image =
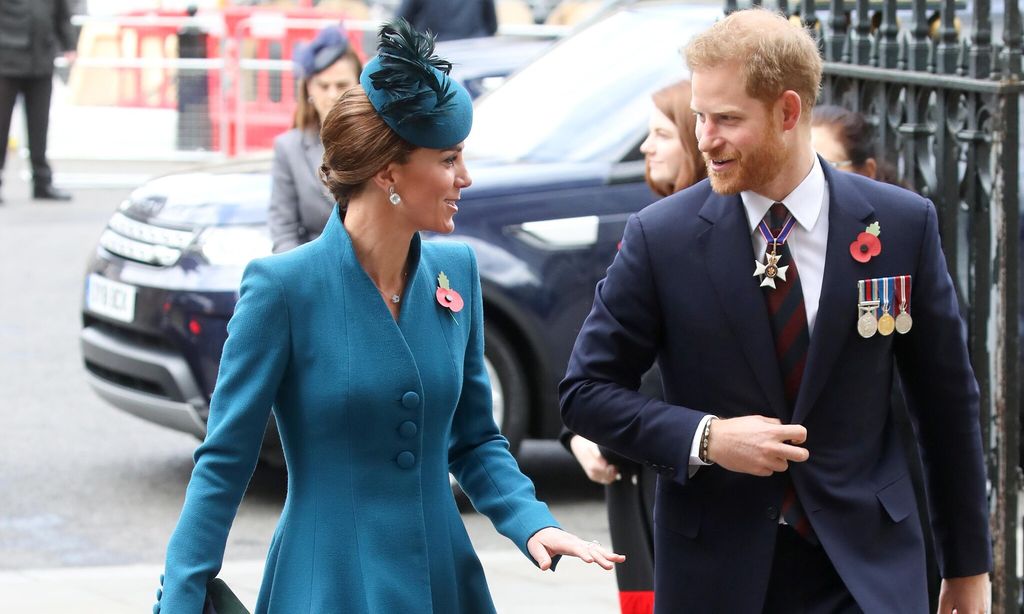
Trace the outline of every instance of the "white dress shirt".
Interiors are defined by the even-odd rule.
[[[797,222],[786,241],[797,269],[803,295],[809,330],[812,335],[819,304],[824,271],[829,222],[828,223],[829,196],[824,174],[818,158],[815,154],[808,174],[798,186],[782,200]],[[758,261],[762,262],[767,249],[767,242],[757,229],[759,224],[775,201],[753,191],[742,191],[740,195],[750,228],[753,251]],[[714,416],[708,415],[699,423],[691,445],[689,462],[691,476],[699,466],[707,465],[699,459],[699,447],[705,424]],[[751,262],[751,277],[756,263]]]

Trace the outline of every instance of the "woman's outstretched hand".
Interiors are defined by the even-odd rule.
[[[542,571],[550,569],[553,555],[567,555],[576,557],[588,563],[595,563],[607,570],[611,570],[615,563],[620,563],[625,560],[625,556],[608,550],[595,541],[588,542],[570,533],[554,527],[547,527],[534,534],[527,543],[527,549],[533,557]]]

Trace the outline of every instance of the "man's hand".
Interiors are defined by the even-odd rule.
[[[610,484],[621,477],[617,467],[609,463],[601,453],[598,445],[579,435],[574,435],[570,441],[570,447],[576,459],[584,470],[589,479],[600,484]]]
[[[950,578],[943,579],[941,584],[938,610],[938,614],[985,614],[989,611],[991,592],[988,573],[973,576]]]
[[[779,419],[756,415],[727,419],[712,419],[707,454],[708,460],[721,466],[727,470],[759,476],[768,476],[776,472],[787,471],[789,462],[802,462],[808,459],[809,451],[797,446],[806,440],[807,432],[802,425],[782,425]]]

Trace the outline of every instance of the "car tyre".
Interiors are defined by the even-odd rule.
[[[517,354],[503,332],[493,324],[485,324],[485,363],[491,382],[494,416],[503,435],[508,439],[511,452],[515,455],[525,437],[528,419],[529,393],[525,371]]]

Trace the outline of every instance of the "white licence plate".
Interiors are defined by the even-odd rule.
[[[136,295],[137,289],[133,286],[113,281],[95,274],[90,274],[87,281],[86,290],[86,306],[89,311],[117,320],[130,323],[134,320]]]

